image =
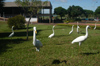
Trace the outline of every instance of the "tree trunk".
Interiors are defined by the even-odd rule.
[[[27,37],[27,41],[28,39],[28,29],[30,21],[32,16],[31,15],[27,24],[27,36],[26,34]]]
[[[61,19],[62,21],[62,17],[61,15]]]

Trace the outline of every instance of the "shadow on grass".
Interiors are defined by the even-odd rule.
[[[63,63],[67,63],[67,61],[65,60],[61,61],[56,59],[57,60],[53,60],[52,64],[59,64],[65,62]]]
[[[12,36],[26,36],[26,31],[23,31],[19,32],[14,32],[14,35]],[[11,33],[9,32],[5,32],[7,33],[0,33],[0,38],[4,37],[8,37]],[[29,31],[28,34],[29,36],[33,36],[33,31]],[[37,35],[38,35],[41,30],[37,30]]]
[[[53,37],[59,37],[57,38],[61,37],[65,37],[64,36],[66,37],[68,35],[56,35]]]
[[[12,48],[11,46],[7,46],[12,44],[14,44],[12,45],[22,43],[22,42],[27,40],[22,39],[0,39],[0,54],[1,54],[7,51],[7,49]]]
[[[99,54],[100,52],[96,52],[92,53],[94,52],[91,52],[87,53],[79,53],[82,55],[88,55],[86,56],[91,55]]]

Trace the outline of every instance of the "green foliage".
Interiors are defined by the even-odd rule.
[[[62,26],[72,27],[72,25],[70,24],[57,24],[55,25]],[[82,28],[85,28],[87,26],[85,25],[78,25]],[[100,30],[100,26],[96,26],[96,29]],[[92,25],[89,27],[92,29],[94,29],[94,26]],[[77,27],[77,25],[74,25],[74,27]]]
[[[3,7],[4,3],[4,0],[0,0],[0,7]]]
[[[68,18],[63,21],[66,23],[78,21],[81,21],[81,19],[79,18]]]
[[[91,10],[84,10],[84,13],[86,17],[89,17],[90,15],[93,16],[94,12]]]
[[[25,28],[25,22],[26,22],[24,17],[22,15],[18,15],[14,17],[8,19],[8,26],[11,28],[13,25],[15,29],[18,29]]]
[[[95,11],[95,15],[100,18],[100,7],[99,5]]]
[[[65,10],[67,9],[65,9],[61,7],[58,7],[54,9],[54,14],[60,15],[60,17],[66,16],[65,15],[67,11]]]
[[[62,21],[65,23],[69,23],[69,21],[65,19],[65,20]]]
[[[84,9],[83,11],[82,7],[78,6],[73,6],[75,5],[71,6],[70,6],[67,11],[68,12],[68,16],[74,18],[81,15],[83,12],[84,14]]]

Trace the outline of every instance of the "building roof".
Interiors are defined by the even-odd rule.
[[[4,7],[20,7],[14,2],[4,2]],[[51,7],[52,9],[52,6],[50,2],[48,1],[46,5],[42,4],[43,7]]]

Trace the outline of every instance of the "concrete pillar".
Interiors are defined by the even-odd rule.
[[[43,9],[43,21],[44,19],[44,7]]]
[[[49,23],[53,22],[52,21],[52,8],[50,8],[50,22]]]

